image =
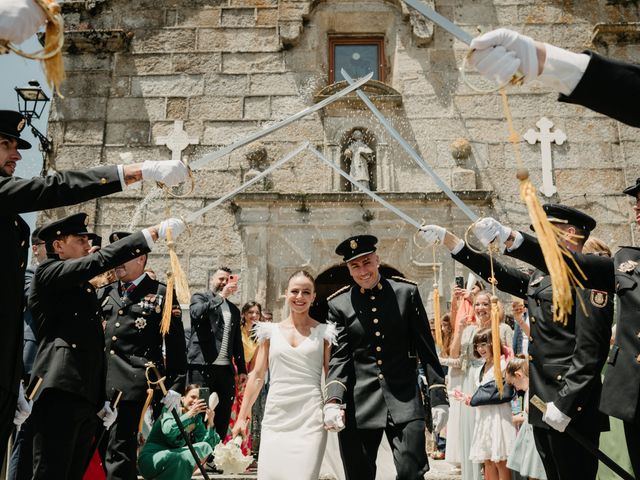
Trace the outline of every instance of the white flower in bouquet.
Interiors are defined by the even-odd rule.
[[[214,450],[214,462],[217,468],[221,470],[226,474],[240,474],[244,472],[253,461],[253,457],[250,455],[245,456],[242,452],[240,448],[242,441],[242,436],[238,436],[231,441],[225,444],[219,443]]]

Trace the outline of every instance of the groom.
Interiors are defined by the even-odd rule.
[[[337,324],[337,344],[332,349],[326,388],[326,403],[324,409],[325,427],[339,432],[340,449],[347,480],[374,480],[376,475],[376,458],[382,434],[386,434],[392,449],[398,479],[407,480],[422,479],[429,468],[425,445],[425,414],[417,382],[417,355],[428,374],[435,432],[441,431],[448,415],[448,403],[442,369],[437,356],[427,317],[416,284],[400,277],[382,278],[379,272],[380,261],[376,251],[377,238],[370,235],[349,237],[336,248],[336,253],[342,256],[356,285],[344,287],[328,298],[329,308],[328,321]]]

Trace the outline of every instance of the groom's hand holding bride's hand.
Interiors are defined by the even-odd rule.
[[[345,417],[344,410],[343,406],[337,403],[326,403],[323,408],[323,416],[325,429],[329,431],[338,432],[345,428]]]

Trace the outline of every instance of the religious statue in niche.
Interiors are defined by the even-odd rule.
[[[375,170],[375,155],[374,150],[365,140],[365,136],[362,130],[354,129],[344,143],[344,147],[342,153],[345,165],[348,169],[350,175],[360,184],[371,190],[375,190],[375,183],[373,181]],[[357,187],[352,187],[351,191],[357,191]]]

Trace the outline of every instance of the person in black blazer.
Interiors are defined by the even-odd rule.
[[[100,250],[90,246],[89,239],[95,235],[87,231],[88,216],[82,212],[51,223],[42,228],[40,236],[46,243],[48,259],[39,266],[32,281],[29,303],[33,315],[38,347],[31,378],[32,383],[38,378],[43,379],[33,405],[34,480],[80,480],[83,476],[97,421],[96,413],[104,417],[103,422],[107,428],[114,422],[116,414],[105,400],[105,346],[99,302],[94,288],[89,281],[96,276],[138,256],[148,253],[156,239],[165,237],[169,226],[176,238],[184,229],[184,223],[177,219],[166,220],[158,225],[133,234]]]
[[[186,348],[181,310],[174,291],[171,321],[169,331],[164,337],[159,331],[166,297],[166,285],[154,280],[145,273],[147,255],[143,255],[117,266],[114,271],[118,281],[101,288],[97,293],[104,322],[106,362],[106,398],[112,398],[116,391],[122,392],[117,418],[109,433],[105,458],[105,466],[108,480],[137,480],[137,437],[138,427],[147,395],[148,384],[145,377],[146,363],[152,361],[166,378],[165,385],[171,390],[161,401],[170,409],[179,405],[181,394],[186,386]],[[113,232],[109,237],[111,244],[129,236],[130,232]],[[156,385],[155,392],[156,400],[160,400],[161,391]],[[154,413],[158,416],[161,405],[156,401]]]
[[[3,234],[0,238],[0,272],[0,302],[3,306],[3,333],[0,339],[0,464],[3,463],[8,439],[12,430],[22,373],[23,323],[22,315],[24,308],[23,290],[25,271],[28,262],[29,226],[18,214],[75,204],[123,190],[127,185],[144,179],[161,181],[173,185],[185,180],[188,173],[186,167],[178,161],[148,162],[141,164],[102,166],[78,172],[65,172],[29,179],[22,179],[14,176],[17,163],[22,159],[19,150],[32,148],[20,135],[26,124],[25,118],[18,112],[0,109],[0,230]]]
[[[239,385],[246,383],[247,375],[240,328],[240,311],[235,305],[227,300],[237,289],[237,282],[231,281],[231,270],[226,267],[218,267],[211,280],[210,291],[193,294],[190,305],[191,333],[189,340],[187,356],[189,376],[189,383],[195,383],[207,387],[218,394],[219,400],[214,421],[216,431],[222,440],[226,436],[235,394],[235,378],[234,363],[237,370]]]
[[[530,333],[528,351],[530,378],[529,390],[530,398],[537,396],[548,405],[545,415],[531,403],[529,407],[529,421],[533,427],[535,441],[549,479],[596,479],[599,461],[564,431],[569,424],[595,446],[599,444],[600,432],[609,429],[608,417],[599,411],[600,395],[602,389],[601,372],[608,353],[613,315],[613,297],[595,290],[573,289],[574,308],[565,324],[553,320],[553,308],[551,279],[546,270],[546,265],[524,257],[523,253],[517,248],[506,253],[527,262],[538,269],[530,274],[493,259],[493,269],[498,288],[502,291],[527,300],[530,323]],[[566,241],[569,250],[581,251],[584,242],[596,225],[595,220],[582,212],[563,205],[547,204],[542,207],[551,221],[576,241]],[[452,234],[437,226],[424,226],[423,237],[427,243],[435,237],[424,238],[437,230],[441,240],[452,252],[452,257],[486,280],[491,276],[491,261],[488,254],[477,253]],[[509,248],[513,246],[512,231],[506,227],[501,227],[501,239]],[[484,221],[494,219],[484,219],[476,224],[476,233],[482,241]],[[535,241],[529,234],[518,234]]]
[[[347,480],[373,480],[376,475],[376,457],[382,434],[386,434],[393,452],[398,479],[421,479],[429,468],[425,445],[425,410],[417,380],[417,356],[427,373],[435,434],[444,427],[448,413],[448,402],[442,368],[439,362],[426,313],[416,283],[400,277],[382,278],[379,272],[379,257],[375,254],[377,238],[368,234],[348,238],[337,247],[336,253],[342,256],[356,285],[344,287],[328,298],[329,312],[327,321],[335,323],[337,331],[337,345],[332,347],[326,386],[326,401],[324,409],[325,427],[338,431],[341,455]]]

